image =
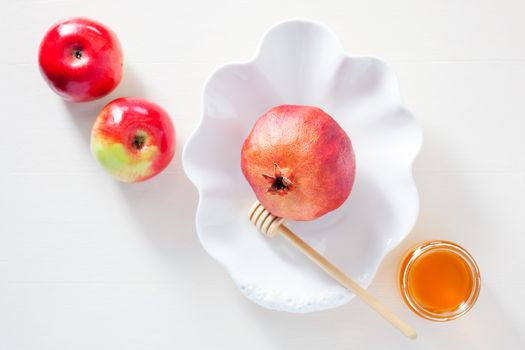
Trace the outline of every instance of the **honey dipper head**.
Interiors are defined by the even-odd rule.
[[[251,208],[249,212],[249,217],[250,221],[254,224],[261,233],[268,237],[275,237],[278,233],[278,227],[282,225],[286,219],[279,217],[275,216],[262,206],[260,202],[256,201]]]

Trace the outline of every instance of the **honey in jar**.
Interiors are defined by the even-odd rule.
[[[464,249],[456,244],[445,241],[430,241],[420,244],[407,253],[401,263],[399,278],[402,295],[408,306],[417,314],[425,318],[436,321],[445,321],[454,319],[466,313],[474,304],[479,294],[480,286],[480,279],[479,270],[472,256]]]

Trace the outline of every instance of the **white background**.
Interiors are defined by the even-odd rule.
[[[240,349],[525,349],[525,1],[512,1],[259,1],[122,1],[0,0],[0,244],[0,350]],[[181,148],[201,115],[201,89],[209,73],[219,64],[251,58],[262,34],[271,25],[289,17],[306,17],[322,21],[333,29],[351,55],[376,55],[388,61],[399,77],[403,98],[423,128],[424,142],[414,170],[421,197],[421,212],[417,225],[407,239],[386,258],[369,290],[417,328],[420,337],[411,343],[358,300],[335,310],[303,315],[285,314],[260,308],[243,298],[221,267],[208,257],[198,242],[194,226],[197,192],[181,170]],[[143,96],[163,105],[171,115],[178,132],[176,157],[166,172],[148,182],[134,185],[118,184],[101,171],[89,152],[89,134],[96,114],[106,102],[121,95]],[[125,77],[116,91],[102,100],[86,104],[67,104],[54,95],[40,76],[36,62],[39,41],[55,20],[74,15],[88,16],[108,24],[120,38],[125,54]],[[403,252],[413,244],[426,239],[447,239],[460,243],[474,255],[482,271],[482,291],[477,305],[467,316],[450,323],[433,323],[414,316],[402,302],[396,287],[397,266]]]

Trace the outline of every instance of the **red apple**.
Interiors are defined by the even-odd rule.
[[[76,102],[83,102],[97,99],[110,93],[121,81],[123,60],[120,44],[115,34],[108,28],[102,24],[86,18],[71,18],[54,25],[46,34],[41,43],[39,53],[39,62],[41,73],[51,88],[58,94],[66,100]]]
[[[295,220],[313,220],[341,206],[350,194],[355,176],[355,158],[351,142],[346,133],[332,117],[319,108],[308,106],[283,105],[273,108],[258,119],[243,145],[241,153],[241,165],[242,171],[262,205],[274,215]]]
[[[169,115],[159,106],[144,99],[129,98],[119,98],[106,105],[99,114],[92,129],[91,142],[91,149],[93,154],[105,170],[119,180],[126,182],[138,182],[146,180],[156,175],[166,168],[174,156],[175,150],[175,131]]]

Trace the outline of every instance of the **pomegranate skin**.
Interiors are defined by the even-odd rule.
[[[317,107],[292,105],[283,105],[272,108],[258,119],[243,145],[241,153],[241,168],[243,173],[262,205],[274,215],[294,220],[303,221],[313,220],[341,206],[350,194],[355,178],[355,158],[351,142],[348,136],[333,118]]]

